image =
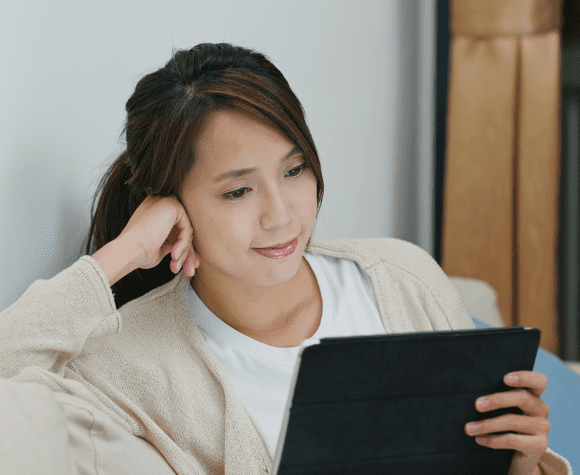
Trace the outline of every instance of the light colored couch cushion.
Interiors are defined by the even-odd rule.
[[[484,281],[475,279],[460,277],[450,277],[451,282],[458,291],[469,313],[473,316],[493,327],[499,327],[504,325],[499,308],[497,294],[491,285]]]
[[[146,441],[131,434],[105,414],[88,403],[72,395],[53,392],[45,386],[33,383],[18,383],[0,378],[0,425],[2,432],[0,439],[0,474],[8,475],[176,475],[173,470],[155,448]]]

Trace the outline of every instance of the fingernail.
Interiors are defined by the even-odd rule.
[[[488,400],[484,398],[479,398],[478,400],[477,398],[476,405],[477,405],[479,409],[484,409],[488,407],[490,405],[489,400]]]
[[[487,438],[476,437],[475,440],[478,444],[483,445],[487,445],[489,441],[489,439]]]
[[[512,373],[505,376],[505,380],[506,384],[512,384],[517,383],[518,379],[518,375]]]
[[[476,423],[469,423],[466,428],[469,433],[475,433],[479,429],[479,425]]]

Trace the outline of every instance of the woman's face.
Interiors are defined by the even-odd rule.
[[[302,154],[280,133],[240,113],[227,111],[212,113],[200,134],[196,146],[196,163],[186,177],[179,194],[194,228],[193,244],[201,263],[195,274],[201,279],[216,278],[223,283],[237,284],[241,281],[254,286],[273,286],[287,281],[297,274],[303,252],[315,226],[317,210],[317,181]],[[294,252],[286,247],[286,252],[271,250],[264,253],[260,249],[273,247],[296,240]]]

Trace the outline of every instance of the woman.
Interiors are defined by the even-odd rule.
[[[177,51],[165,67],[142,78],[127,104],[126,149],[102,180],[86,250],[88,254],[49,281],[37,281],[0,318],[2,376],[16,382],[36,382],[48,386],[76,433],[77,445],[90,448],[70,456],[79,467],[88,459],[123,466],[126,472],[158,452],[176,473],[269,473],[298,346],[310,337],[471,328],[471,321],[447,277],[428,255],[414,246],[391,238],[309,242],[324,192],[320,163],[299,102],[280,72],[261,54],[226,44],[201,44],[190,50]],[[505,382],[515,390],[480,398],[475,405],[481,412],[518,405],[524,414],[491,418],[464,429],[478,443],[494,449],[515,449],[512,473],[567,473],[566,461],[547,449],[549,408],[539,398],[547,383],[544,374],[521,371]],[[121,445],[125,459],[113,456]],[[139,460],[126,459],[137,452]],[[142,438],[158,450],[142,444]]]

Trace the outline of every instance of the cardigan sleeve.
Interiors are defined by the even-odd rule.
[[[571,466],[568,460],[552,451],[549,447],[546,452],[541,458],[539,462],[539,466],[543,474],[550,475],[572,475],[573,471]]]
[[[107,277],[96,261],[89,256],[83,256],[77,262],[50,279],[35,281],[17,301],[0,313],[0,378],[11,378],[27,367],[39,367],[60,376],[64,375],[64,369],[68,362],[80,354],[87,339],[116,333],[120,330],[121,318],[116,308],[113,295]]]

